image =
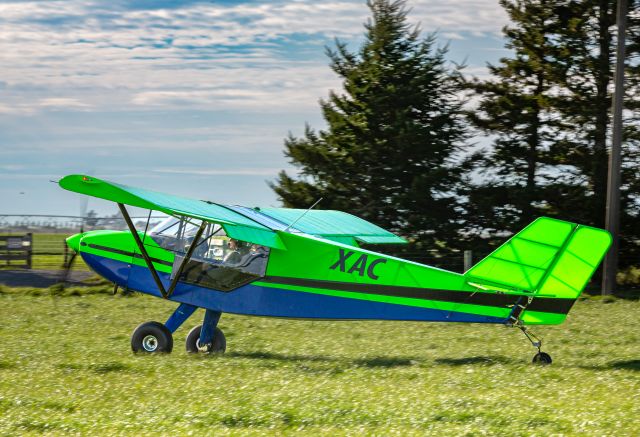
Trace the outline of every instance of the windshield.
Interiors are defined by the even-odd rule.
[[[174,217],[169,217],[154,227],[148,234],[154,242],[164,249],[180,253],[185,253],[193,240],[200,225],[184,219],[178,219]],[[208,224],[202,238],[216,234],[224,233],[220,225],[214,224]]]
[[[148,235],[157,245],[176,254],[171,277],[175,275],[186,254],[193,244],[197,244],[181,276],[181,281],[209,288],[225,291],[229,291],[264,276],[270,250],[266,247],[229,238],[221,225],[211,223],[207,224],[199,240],[194,241],[200,225],[187,219],[178,219],[174,217],[170,217],[154,227]]]
[[[195,236],[198,229],[199,225],[185,220],[181,220],[174,217],[169,217],[152,228],[149,233],[151,235],[165,236],[177,238]]]

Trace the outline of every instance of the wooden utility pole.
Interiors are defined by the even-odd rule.
[[[617,48],[614,86],[615,84],[612,107],[612,115],[613,121],[611,147],[609,156],[608,185],[605,222],[606,228],[611,234],[613,238],[611,247],[605,259],[602,286],[602,295],[614,293],[616,286],[616,276],[618,264],[620,209],[621,164],[622,120],[624,88],[625,52],[625,41],[627,6],[627,0],[618,0],[617,9]]]

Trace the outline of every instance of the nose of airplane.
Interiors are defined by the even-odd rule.
[[[68,246],[70,248],[76,252],[79,253],[80,240],[81,240],[84,235],[83,233],[79,233],[69,237],[66,239],[66,243]]]

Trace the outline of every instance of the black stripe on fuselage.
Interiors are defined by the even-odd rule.
[[[456,303],[498,307],[511,307],[518,302],[522,295],[503,294],[486,292],[460,291],[386,285],[355,283],[285,277],[269,276],[261,280],[273,284],[290,285],[361,293],[429,300],[452,302]],[[562,314],[568,314],[576,299],[552,298],[547,298],[537,297],[525,309],[535,311]]]
[[[89,244],[88,246],[93,249],[114,253],[125,256],[129,256],[134,257],[140,259],[144,259],[141,254],[139,254],[114,248],[93,244]],[[173,266],[173,263],[155,258],[150,257],[151,261],[155,263],[165,265],[171,267]]]

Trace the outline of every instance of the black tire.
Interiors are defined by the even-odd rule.
[[[224,353],[226,349],[226,339],[223,332],[217,327],[215,328],[213,340],[212,344],[208,345],[205,347],[199,347],[199,341],[202,325],[200,325],[193,328],[189,333],[186,339],[186,351],[189,353]]]
[[[538,352],[533,358],[532,362],[535,364],[545,365],[549,365],[552,363],[552,359],[550,355],[544,352]]]
[[[167,327],[163,324],[155,321],[152,321],[143,323],[136,328],[133,333],[131,339],[131,347],[134,352],[153,353],[171,353],[173,346],[173,338],[171,333]]]

